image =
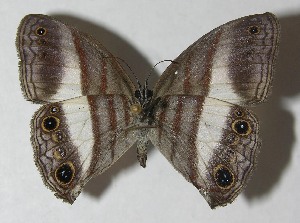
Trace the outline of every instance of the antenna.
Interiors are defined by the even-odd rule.
[[[150,76],[153,72],[156,66],[161,63],[165,62],[178,63],[176,61],[170,60],[163,60],[161,61],[157,63],[156,63],[147,76],[146,80],[145,81],[144,87],[147,88],[148,86],[148,80]]]

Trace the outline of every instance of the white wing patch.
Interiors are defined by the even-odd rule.
[[[224,126],[226,126],[227,116],[230,112],[231,108],[228,103],[223,102],[216,99],[206,98],[204,103],[203,108],[199,122],[196,144],[198,156],[199,157],[198,168],[203,179],[207,177],[204,176],[207,175],[207,165],[209,161],[214,154],[214,148],[217,148],[218,144],[221,140]]]
[[[88,101],[87,102],[87,97],[79,97],[74,99],[68,100],[62,103],[62,107],[65,114],[66,121],[67,123],[71,141],[78,149],[79,156],[82,164],[82,171],[84,174],[89,167],[92,157],[91,148],[93,148],[94,142],[92,127],[91,118]]]
[[[230,74],[229,65],[230,62],[229,57],[231,52],[230,43],[227,43],[225,48],[224,45],[220,50],[220,46],[219,46],[213,59],[211,73],[210,92],[208,93],[208,97],[217,98],[221,100],[227,101],[232,103],[236,103],[236,102],[241,100],[241,98],[234,90],[232,86],[233,82],[230,78]],[[222,41],[219,42],[222,43]]]

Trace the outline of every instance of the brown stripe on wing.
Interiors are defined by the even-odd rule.
[[[194,184],[199,189],[203,188],[205,183],[199,174],[198,163],[200,158],[198,154],[196,145],[197,143],[197,138],[199,123],[205,97],[199,96],[191,96],[175,95],[173,96],[166,96],[161,100],[164,101],[164,105],[160,106],[156,114],[157,119],[157,134],[153,141],[158,148],[174,167],[178,171],[190,182]]]
[[[104,171],[126,151],[125,144],[126,139],[123,141],[118,141],[118,137],[123,137],[124,132],[127,127],[127,123],[130,123],[130,115],[127,113],[131,110],[128,107],[128,102],[123,96],[117,95],[87,95],[90,111],[92,122],[92,128],[94,140],[94,144],[92,150],[92,155],[91,162],[90,166],[88,170],[88,178],[96,174],[100,173]],[[125,108],[125,112],[123,111]]]
[[[113,162],[115,154],[114,152],[116,141],[116,136],[117,136],[116,132],[117,128],[116,111],[114,107],[114,95],[109,95],[108,102],[108,112],[110,124],[110,132],[111,130],[114,134],[111,136],[113,137],[112,141],[110,145],[110,153],[112,162]]]
[[[82,95],[87,95],[89,89],[88,70],[86,57],[86,53],[82,46],[80,37],[78,33],[76,31],[72,30],[73,40],[74,38],[74,43],[76,50],[78,54],[80,67],[81,71],[81,87]]]
[[[213,60],[218,48],[218,44],[220,41],[223,30],[221,29],[219,29],[215,35],[210,48],[207,53],[205,63],[204,65],[205,71],[203,76],[198,75],[200,76],[198,77],[202,77],[201,80],[199,80],[201,86],[203,86],[203,96],[207,96],[209,92],[210,86],[212,68],[213,64]]]

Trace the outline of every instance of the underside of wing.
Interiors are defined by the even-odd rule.
[[[34,148],[36,165],[38,166],[45,184],[52,190],[56,192],[56,196],[72,204],[83,188],[89,179],[103,172],[109,167],[135,143],[134,131],[127,131],[132,120],[129,112],[129,104],[128,100],[125,96],[113,95],[103,95],[101,96],[84,96],[56,103],[45,105],[38,110],[35,114],[32,121],[32,143]]]
[[[20,79],[23,91],[26,98],[34,102],[56,102],[84,95],[113,94],[123,94],[132,99],[134,95],[134,91],[135,87],[115,57],[109,52],[99,43],[90,37],[48,16],[42,15],[27,15],[21,22],[18,30],[16,44],[20,59]]]
[[[205,198],[211,207],[222,206],[232,202],[237,195],[241,192],[253,170],[256,161],[256,157],[260,144],[258,136],[258,122],[253,114],[248,110],[239,106],[230,104],[216,99],[207,98],[200,96],[167,96],[162,98],[156,116],[155,128],[151,129],[149,136],[153,143],[176,169],[190,182],[196,187]]]
[[[275,61],[278,53],[279,29],[279,25],[275,16],[269,12],[264,14],[249,16],[229,22],[215,29],[198,40],[183,52],[166,70],[162,75],[154,90],[154,97],[160,97],[166,95],[198,95],[211,97],[239,105],[252,105],[264,101],[269,94],[274,70]]]

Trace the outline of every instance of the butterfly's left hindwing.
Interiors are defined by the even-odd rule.
[[[55,191],[57,196],[70,203],[74,201],[79,194],[82,188],[89,179],[103,172],[108,168],[135,143],[134,131],[128,131],[129,126],[133,119],[129,113],[129,102],[125,96],[109,95],[102,96],[85,96],[61,102],[45,105],[37,111],[32,120],[32,141],[35,153],[35,157],[36,163],[39,168],[45,184]]]

